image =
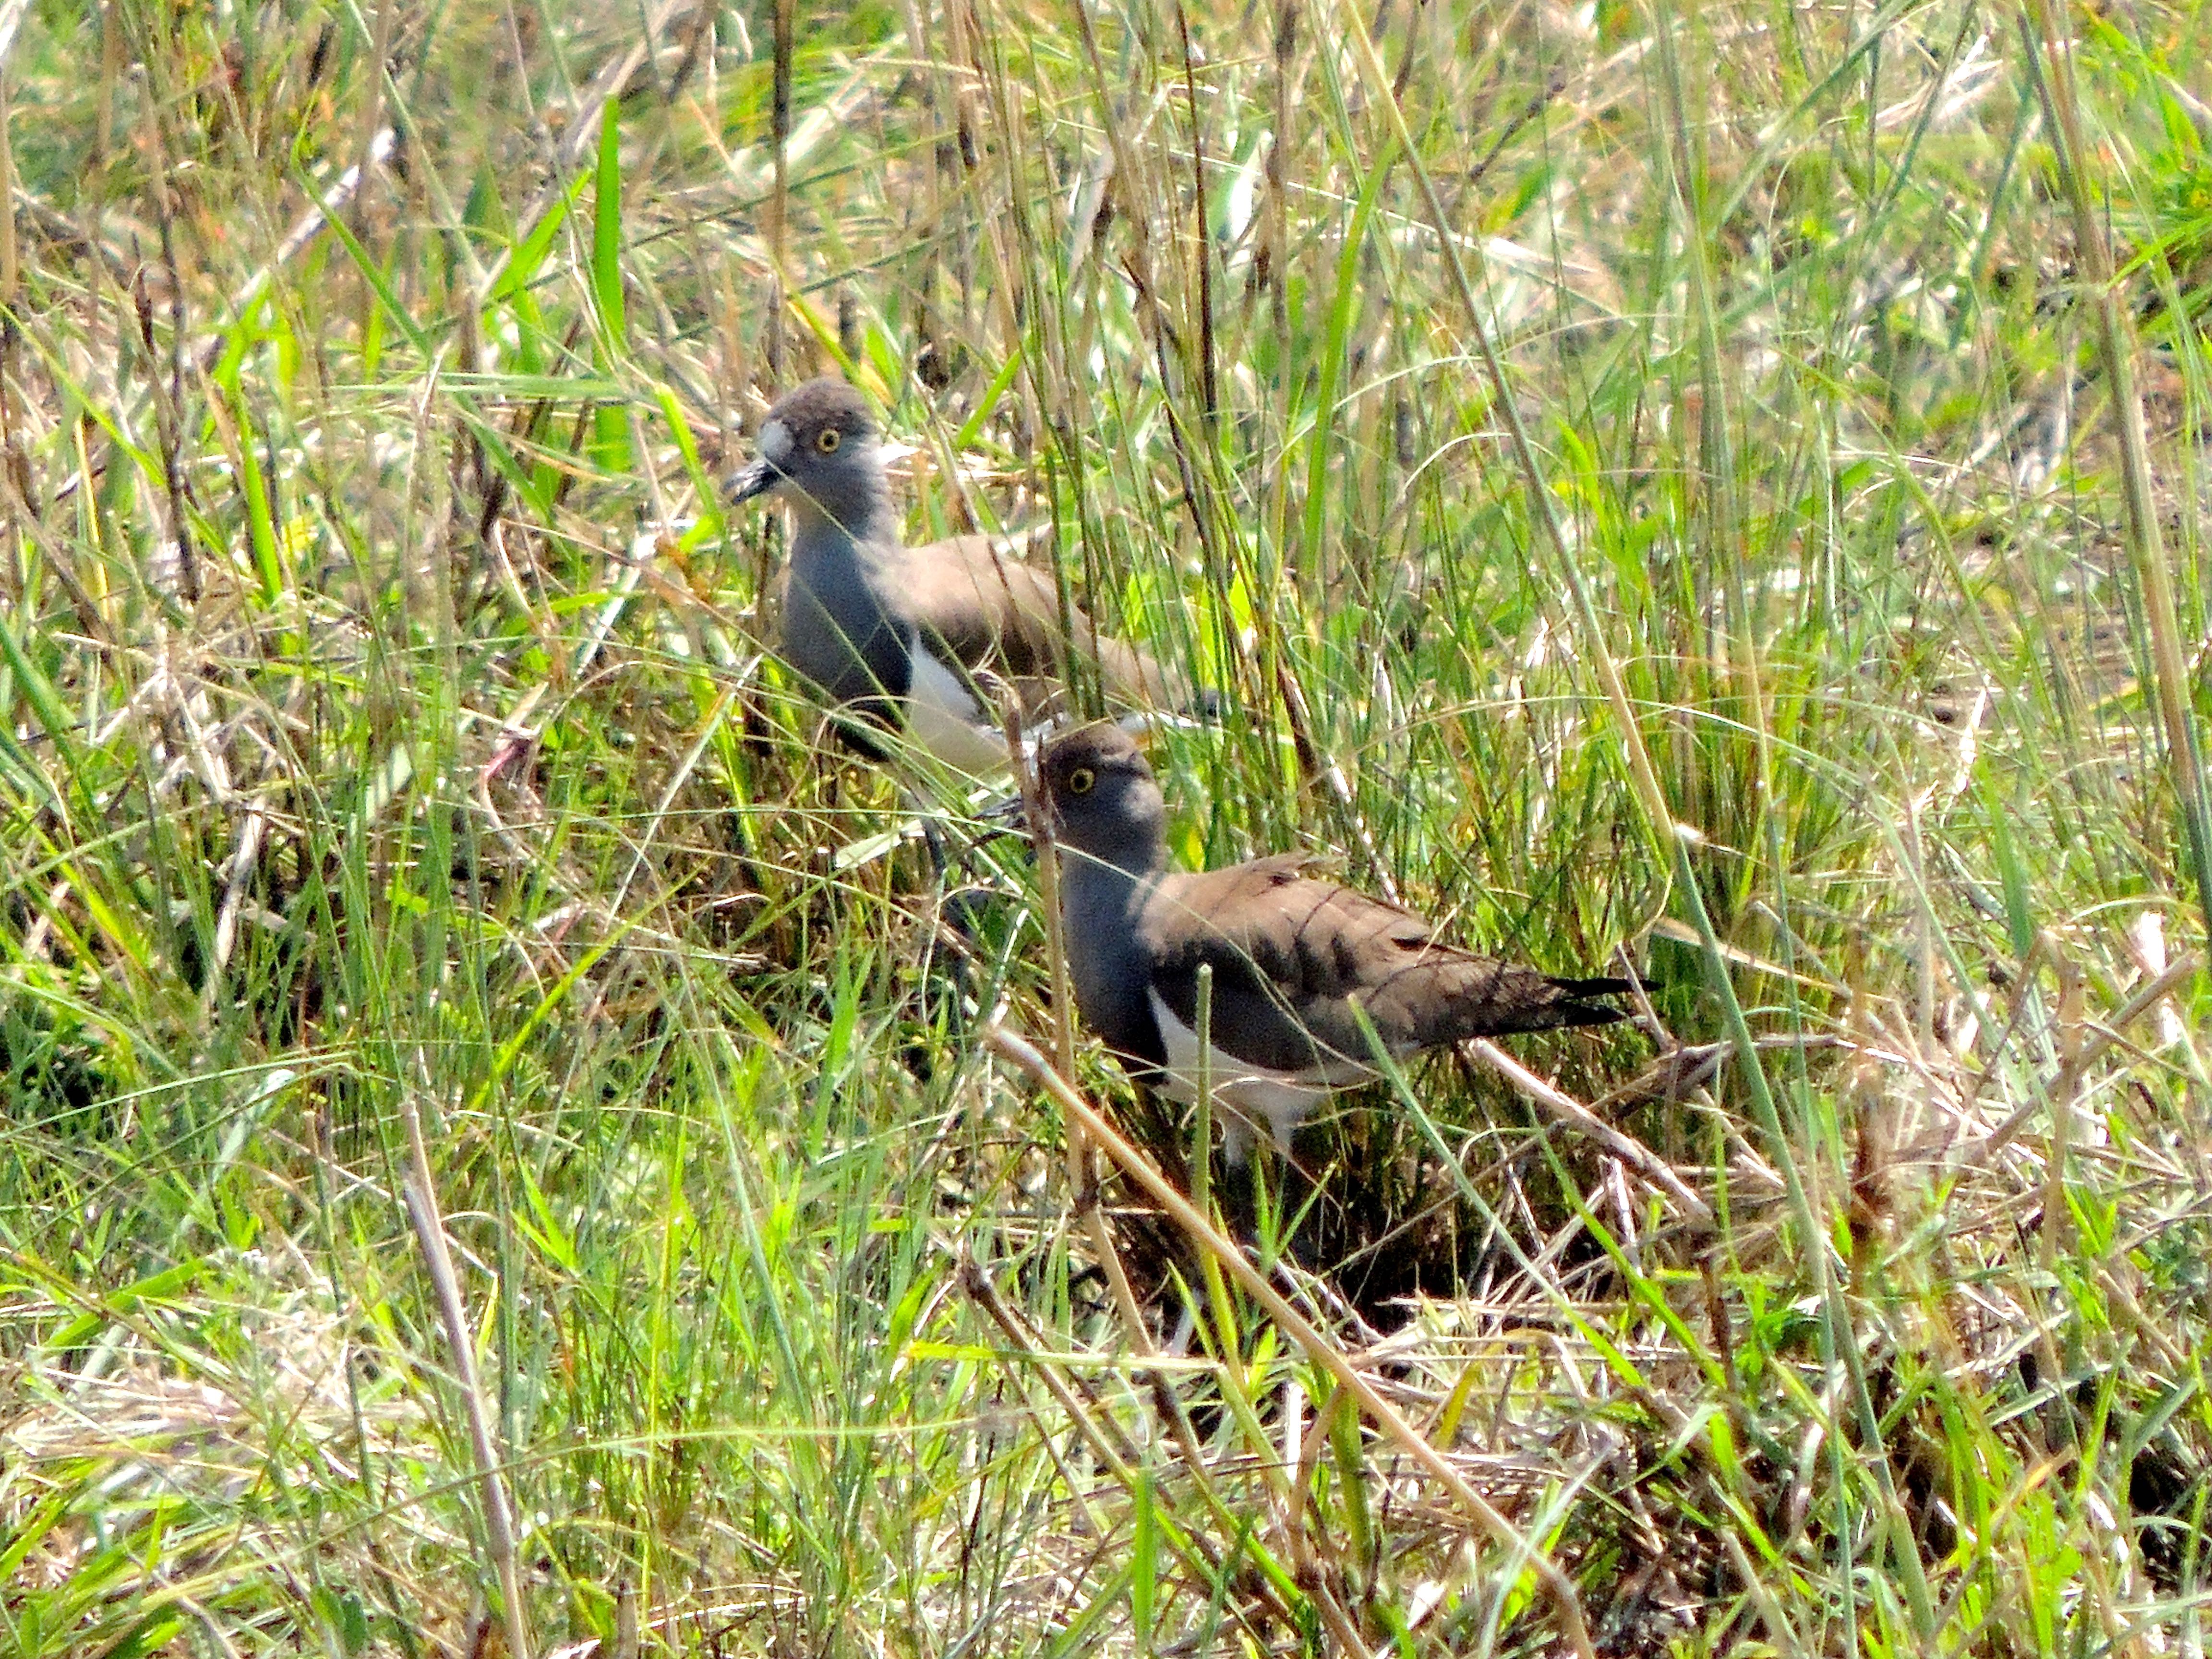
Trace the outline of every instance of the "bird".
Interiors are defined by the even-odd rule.
[[[1198,1030],[1200,969],[1212,969],[1206,1074],[1224,1113],[1224,1152],[1231,1167],[1243,1166],[1262,1125],[1287,1158],[1297,1128],[1326,1096],[1380,1076],[1361,1014],[1394,1060],[1474,1037],[1615,1022],[1624,1012],[1601,1000],[1630,989],[1620,978],[1557,978],[1531,968],[1470,953],[1434,938],[1430,922],[1401,906],[1306,872],[1312,856],[1291,852],[1195,873],[1168,868],[1165,800],[1152,768],[1129,733],[1109,723],[1076,728],[1049,741],[1038,756],[1039,789],[1060,855],[1059,896],[1066,958],[1078,1012],[1135,1080],[1182,1104],[1196,1101],[1201,1070]]]
[[[1055,712],[1068,679],[1070,644],[1091,660],[1109,706],[1163,709],[1192,701],[1187,680],[1136,647],[1103,635],[1079,609],[1066,635],[1054,575],[1016,559],[987,536],[965,535],[915,547],[902,545],[878,424],[861,394],[834,375],[806,381],[775,401],[757,434],[755,458],[727,483],[731,505],[772,495],[787,501],[796,523],[782,604],[781,655],[847,716],[839,726],[848,742],[874,760],[888,757],[884,735],[898,732],[950,768],[974,776],[1003,774],[1010,761],[998,720],[978,688],[994,676],[1013,684],[1030,720]]]

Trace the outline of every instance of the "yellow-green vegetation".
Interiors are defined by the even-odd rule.
[[[41,3],[1,6],[0,276],[0,1646],[17,1655],[870,1655],[2184,1653],[2201,1644],[2212,1240],[2203,791],[2190,752],[2211,702],[2202,515],[2212,14],[2195,5],[1865,6],[998,0],[775,5]],[[719,512],[715,483],[776,389],[832,368],[866,387],[904,441],[910,533],[1033,529],[1074,602],[1222,688],[1230,716],[1157,747],[1189,863],[1313,844],[1475,945],[1563,973],[1642,975],[1646,1018],[1514,1047],[1566,1099],[1535,1101],[1476,1056],[1425,1062],[1316,1128],[1236,1228],[1304,1331],[1129,1181],[1084,1175],[1063,1153],[1081,1104],[1187,1171],[1193,1125],[1144,1109],[1078,1033],[1071,1100],[1008,1060],[1002,1030],[1062,1046],[1030,858],[969,835],[958,792],[846,757],[765,646],[775,515]],[[900,831],[924,801],[947,867]]]

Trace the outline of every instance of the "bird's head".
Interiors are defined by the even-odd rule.
[[[849,525],[861,523],[885,489],[877,423],[861,394],[842,380],[827,377],[807,381],[775,401],[757,434],[755,459],[730,477],[726,487],[731,505],[775,493],[811,507],[832,520]]]
[[[1113,722],[1103,722],[1069,732],[1047,744],[1038,760],[1040,788],[1053,819],[1055,836],[1063,844],[1091,858],[1138,874],[1157,867],[1164,859],[1165,806],[1155,775],[1132,736]]]

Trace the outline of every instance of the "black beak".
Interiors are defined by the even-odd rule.
[[[725,483],[728,504],[733,506],[764,495],[785,481],[785,475],[765,458],[759,458],[728,477]]]
[[[1004,798],[976,810],[975,816],[978,821],[994,826],[1002,833],[1028,833],[1030,827],[1024,796],[1018,791]]]

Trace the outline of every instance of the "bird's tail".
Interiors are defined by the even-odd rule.
[[[1563,994],[1574,998],[1626,994],[1632,988],[1631,981],[1620,978],[1601,977],[1572,978],[1553,977],[1551,983]]]
[[[1589,977],[1576,979],[1553,978],[1550,981],[1559,998],[1547,1010],[1559,1026],[1582,1026],[1613,1023],[1626,1018],[1626,1010],[1591,1000],[1626,994],[1632,988],[1629,981],[1613,977]]]

